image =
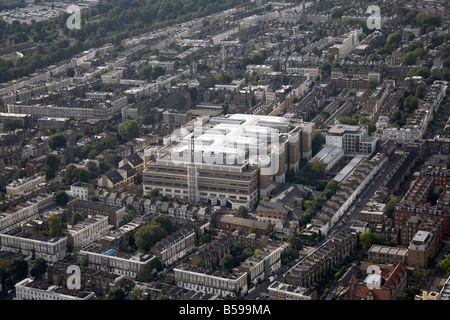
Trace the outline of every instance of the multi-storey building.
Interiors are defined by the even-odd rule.
[[[181,264],[174,268],[176,286],[191,290],[215,294],[221,297],[227,297],[225,296],[236,297],[235,293],[240,291],[242,297],[248,292],[247,276],[247,272],[238,272],[234,271],[230,272],[212,271],[211,270],[187,264]]]
[[[115,274],[124,275],[128,277],[135,278],[142,267],[147,264],[155,258],[155,256],[141,253],[134,254],[130,254],[114,249],[105,249],[99,242],[95,242],[83,248],[79,251],[79,258],[88,262],[88,266],[96,270],[101,270],[110,272]]]
[[[346,287],[339,294],[338,300],[395,300],[398,294],[402,292],[406,289],[407,279],[407,271],[405,266],[403,263],[384,265],[365,262],[361,264],[360,273],[360,277],[353,276]]]
[[[108,223],[117,227],[119,226],[121,222],[123,217],[126,213],[126,207],[118,207],[80,199],[74,199],[67,204],[68,214],[71,215],[76,212],[80,212],[84,217],[99,215],[108,216]]]
[[[96,215],[98,216],[89,217],[83,221],[78,223],[75,225],[68,225],[67,228],[68,238],[72,240],[75,246],[79,245],[83,247],[97,240],[102,236],[107,233],[108,229],[108,216]]]
[[[225,255],[229,253],[231,247],[234,242],[234,237],[229,234],[222,234],[222,232],[219,236],[210,242],[205,244],[198,248],[198,250],[190,256],[190,264],[200,266],[205,266],[214,268],[220,265],[221,260],[223,259]]]
[[[433,243],[436,241],[433,236],[430,232],[422,231],[418,231],[415,235],[410,244],[408,248],[408,265],[426,269],[428,265],[428,259],[434,257],[435,255]]]
[[[35,119],[48,117],[63,118],[71,118],[75,120],[81,121],[89,119],[109,120],[113,119],[116,115],[120,115],[122,110],[127,104],[127,96],[120,96],[111,101],[110,100],[102,101],[80,100],[77,106],[70,105],[66,106],[46,105],[42,104],[32,105],[28,105],[18,102],[12,104],[8,104],[8,113],[29,114]]]
[[[169,265],[177,261],[182,258],[192,250],[195,248],[195,241],[196,235],[194,229],[187,228],[183,228],[155,244],[149,251],[154,255],[164,264]]]
[[[17,228],[21,222],[30,219],[37,217],[40,210],[44,207],[53,202],[54,196],[52,195],[45,195],[34,200],[30,200],[23,204],[15,206],[10,208],[5,212],[0,213],[0,232],[4,233],[12,230]]]
[[[358,29],[360,30],[355,30],[341,36],[340,38],[336,40],[334,45],[329,49],[330,54],[338,59],[346,57],[349,54],[355,49],[359,42],[358,37],[362,32],[362,29]]]
[[[284,283],[278,281],[274,281],[267,289],[269,294],[269,300],[317,300],[317,291],[309,288],[300,287]]]
[[[70,191],[68,192],[72,197],[84,200],[89,200],[91,192],[93,191],[93,187],[88,183],[82,182],[76,182],[70,186]]]
[[[333,146],[343,148],[346,154],[365,154],[370,155],[376,150],[377,142],[377,138],[369,136],[368,131],[368,127],[363,125],[354,126],[352,125],[345,125],[339,124],[332,127],[327,131],[326,138],[326,146]]]
[[[35,236],[19,229],[0,234],[1,249],[6,251],[15,252],[21,252],[24,254],[31,255],[33,251],[36,257],[41,257],[49,263],[57,262],[65,258],[66,253],[67,237],[61,238],[55,237]]]
[[[287,284],[304,287],[310,287],[315,282],[321,279],[326,272],[331,269],[348,255],[351,254],[356,247],[357,241],[357,237],[356,233],[344,230],[327,241],[315,250],[302,259],[285,274],[285,280]]]
[[[10,134],[2,133],[0,136],[0,161],[3,160],[3,162],[6,166],[13,165],[17,165],[21,159],[22,153],[22,144],[19,138],[16,134]]]
[[[437,167],[425,165],[423,166],[417,179],[412,183],[410,188],[403,198],[396,206],[394,212],[394,225],[399,228],[413,215],[421,217],[442,219],[442,235],[447,237],[450,233],[450,170],[441,166]],[[436,186],[443,186],[443,190],[435,204],[431,203],[429,196]]]
[[[67,287],[52,285],[40,280],[33,279],[29,278],[25,278],[25,279],[19,282],[15,285],[16,297],[17,300],[93,300],[95,297],[95,293],[81,290],[69,289]]]
[[[152,189],[158,189],[160,194],[185,200],[189,198],[188,184],[194,182],[197,188],[197,195],[200,202],[216,205],[225,205],[229,203],[236,209],[242,205],[249,207],[253,206],[261,196],[267,195],[277,184],[285,181],[286,171],[298,171],[301,158],[311,159],[312,124],[280,117],[234,114],[223,117],[213,117],[208,121],[194,120],[164,139],[165,147],[159,150],[156,159],[149,161],[143,175],[144,196],[149,194]],[[189,180],[187,168],[195,164],[197,178]]]
[[[112,273],[100,270],[95,270],[84,266],[80,266],[80,284],[83,289],[88,287],[98,296],[106,296],[111,289],[118,286],[125,277],[127,276],[114,274]],[[67,281],[73,274],[72,272],[68,272],[69,268],[72,264],[65,262],[57,262],[48,266],[47,275],[48,282],[49,282],[57,286],[67,286]]]
[[[21,179],[16,180],[12,182],[6,186],[6,193],[8,196],[12,196],[20,194],[23,194],[36,188],[40,185],[46,182],[46,178],[45,175],[36,174],[36,175],[30,177],[26,177]]]
[[[369,249],[368,252],[368,259],[375,262],[380,263],[386,264],[399,263],[408,263],[408,249],[395,247],[391,247],[373,244]]]
[[[284,242],[279,244],[268,244],[262,248],[257,250],[255,254],[244,261],[237,269],[246,272],[250,275],[250,280],[256,283],[258,279],[263,280],[267,276],[272,273],[278,270],[281,266],[281,254],[291,246],[288,243]]]

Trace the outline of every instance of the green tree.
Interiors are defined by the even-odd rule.
[[[413,96],[411,95],[407,97],[406,98],[404,101],[403,106],[405,110],[406,111],[411,113],[418,108],[419,100],[416,96]]]
[[[54,193],[55,201],[55,203],[60,206],[66,206],[69,201],[69,197],[67,193],[63,190],[59,190]]]
[[[91,179],[93,179],[97,177],[98,173],[98,168],[99,170],[97,163],[94,161],[90,161],[86,164],[87,170],[89,173],[90,180]]]
[[[136,245],[140,250],[144,252],[148,252],[152,246],[156,244],[160,240],[166,236],[166,232],[162,226],[158,224],[152,224],[140,227],[136,232],[135,237],[135,241]]]
[[[228,271],[230,271],[234,268],[235,264],[235,260],[233,256],[230,254],[226,254],[223,258],[221,262],[221,264],[222,268]]]
[[[52,215],[48,218],[49,230],[51,236],[54,237],[58,236],[61,232],[62,226],[62,222],[60,217],[55,215]]]
[[[67,139],[65,137],[62,133],[58,133],[53,135],[46,141],[52,150],[54,150],[60,148],[65,147],[67,143]]]
[[[136,120],[126,120],[121,124],[119,125],[118,132],[122,139],[127,140],[128,140],[139,137],[139,126]]]
[[[320,131],[316,131],[312,140],[312,154],[313,156],[317,154],[320,150],[325,142],[325,138]]]
[[[388,202],[385,207],[384,210],[384,212],[388,217],[393,218],[395,207],[397,203],[400,199],[397,197],[392,197]]]
[[[159,66],[154,66],[152,72],[152,78],[155,79],[156,79],[161,76],[165,74],[165,72],[164,68],[163,68]]]
[[[3,122],[3,131],[13,131],[19,128],[22,128],[22,126],[19,121],[15,120],[7,120]]]
[[[439,265],[445,272],[446,270],[447,276],[450,276],[450,253],[448,256],[447,254],[441,262],[440,263]]]
[[[372,244],[372,233],[369,231],[365,231],[361,233],[359,237],[361,247],[366,250],[370,248]]]
[[[316,179],[322,179],[326,178],[326,166],[324,162],[322,160],[318,159],[314,159],[310,162],[309,166],[309,170],[310,168],[311,172]]]
[[[107,295],[107,300],[124,300],[126,299],[126,295],[125,291],[121,288],[119,287],[115,287],[110,290]]]
[[[11,277],[14,283],[16,283],[24,279],[28,276],[28,263],[22,258],[16,258],[12,261],[10,273],[11,271]]]
[[[236,216],[244,218],[246,218],[248,214],[248,211],[246,207],[242,205],[238,208],[236,215]]]
[[[32,267],[30,270],[30,275],[35,278],[38,279],[39,279],[47,272],[47,268],[48,266],[46,260],[41,257],[37,257],[33,262]]]
[[[155,120],[153,116],[149,114],[145,114],[142,118],[142,123],[145,125],[150,125],[155,123]]]
[[[415,64],[417,59],[416,54],[415,56],[414,52],[409,52],[401,56],[401,59],[400,59],[403,64],[410,66]]]
[[[60,159],[58,156],[52,154],[48,154],[45,161],[45,165],[43,169],[43,171],[46,175],[46,179],[49,180],[55,177],[56,171],[57,171],[61,160]]]
[[[176,226],[169,217],[164,215],[160,215],[152,219],[151,224],[157,224],[161,226],[165,231],[168,235],[176,230]]]
[[[143,298],[143,290],[140,288],[135,288],[130,292],[129,296],[129,300],[142,300]]]
[[[429,199],[432,204],[435,205],[440,196],[444,189],[444,186],[440,185],[441,186],[435,186],[435,187],[431,193]]]
[[[378,86],[378,80],[376,79],[371,79],[369,80],[367,85],[368,89],[373,90]]]
[[[427,90],[426,86],[424,84],[420,84],[416,89],[415,96],[420,99],[423,99],[425,97]]]
[[[431,74],[429,69],[422,67],[412,67],[408,72],[406,76],[409,77],[417,76],[421,76],[424,78],[429,78]]]
[[[157,198],[159,195],[159,190],[157,189],[152,189],[149,194],[150,197],[153,198]]]
[[[89,171],[86,170],[82,168],[78,168],[73,165],[66,166],[66,170],[64,175],[66,184],[70,185],[76,182],[89,182],[91,176]],[[91,163],[91,160],[90,162],[87,163]]]
[[[84,218],[82,214],[79,212],[77,211],[73,213],[71,218],[70,223],[71,225],[75,225],[79,222],[84,220]]]

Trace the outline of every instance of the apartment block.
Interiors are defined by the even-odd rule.
[[[329,51],[330,55],[338,59],[345,57],[353,51],[359,43],[358,36],[362,33],[362,29],[358,29],[360,30],[355,30],[343,35],[335,41],[334,45],[330,47]]]
[[[212,271],[208,269],[195,266],[188,264],[181,264],[173,269],[175,275],[175,281],[177,286],[186,289],[214,294],[220,297],[227,297],[225,296],[235,297],[235,292],[241,291],[241,296],[245,295],[248,290],[247,277],[247,273],[234,271],[230,272]]]
[[[66,254],[67,237],[62,238],[54,237],[49,237],[37,235],[33,235],[23,231],[20,228],[9,232],[0,234],[1,249],[10,252],[20,252],[27,255],[32,255],[33,251],[36,257],[41,257],[49,263],[57,262],[65,258]]]
[[[368,127],[363,125],[357,125],[359,126],[337,124],[332,127],[327,131],[326,138],[326,145],[331,146],[338,147],[344,149],[345,154],[361,154],[370,155],[374,153],[376,149],[377,143],[377,138],[369,136],[368,131]]]
[[[292,285],[284,283],[278,281],[274,281],[267,289],[269,296],[269,300],[280,300],[284,301],[289,300],[289,301],[308,300],[317,300],[317,291],[310,288],[306,288]]]
[[[318,281],[323,277],[324,273],[330,270],[347,256],[351,254],[356,247],[357,241],[357,237],[356,233],[345,230],[328,240],[315,250],[302,259],[287,272],[286,272],[284,277],[287,284],[303,287],[308,287],[312,286],[314,282]]]
[[[368,251],[368,258],[370,261],[374,261],[378,263],[387,264],[402,263],[406,264],[408,261],[408,249],[402,248],[393,247],[378,245],[372,245]]]
[[[79,199],[74,199],[67,204],[68,212],[69,216],[76,212],[80,212],[84,217],[99,215],[108,216],[108,223],[113,226],[117,227],[121,224],[122,219],[126,213],[126,208],[107,205],[96,202]]]
[[[73,242],[74,246],[78,246],[78,245],[83,247],[99,239],[108,232],[108,216],[98,215],[96,216],[90,216],[85,220],[80,222],[75,225],[68,225],[67,230],[68,238]]]
[[[27,278],[15,284],[16,298],[18,300],[65,300],[63,301],[72,300],[93,300],[95,296],[94,292],[83,291],[81,290],[68,289],[67,287],[48,284],[48,283],[41,280]]]
[[[79,199],[85,200],[89,200],[94,188],[89,183],[81,182],[76,182],[70,186],[70,191],[66,193],[68,193],[73,197]]]
[[[151,190],[158,189],[160,194],[185,200],[189,199],[187,169],[194,162],[197,174],[196,180],[198,200],[202,203],[225,206],[228,202],[235,210],[242,205],[249,208],[258,201],[260,196],[266,195],[280,183],[284,182],[287,170],[298,171],[301,158],[310,158],[312,135],[312,130],[306,123],[294,121],[283,117],[234,114],[223,117],[214,117],[207,121],[204,117],[193,120],[164,139],[165,147],[159,150],[157,158],[149,162],[143,176],[144,195],[149,194]],[[192,139],[194,152],[192,161],[190,149]],[[307,134],[303,135],[303,128],[307,128]],[[263,155],[264,150],[271,151]]]
[[[247,259],[239,265],[237,269],[240,271],[243,271],[250,275],[250,280],[257,283],[258,279],[263,280],[269,275],[278,270],[281,266],[281,256],[282,252],[286,251],[290,246],[287,242],[283,242],[278,244],[272,243],[268,244],[263,247],[259,249],[255,250],[255,254]]]
[[[111,289],[118,286],[125,277],[124,275],[120,275],[100,270],[95,270],[84,266],[80,266],[80,284],[82,288],[88,288],[98,296],[106,296]],[[67,281],[73,274],[66,272],[71,264],[67,262],[57,262],[48,266],[47,275],[48,282],[49,282],[56,286],[67,286]]]
[[[210,242],[200,246],[196,252],[190,255],[190,264],[198,266],[205,266],[209,268],[214,268],[220,265],[221,261],[224,257],[224,256],[230,252],[230,249],[234,241],[234,237],[228,234],[220,233],[218,237],[214,239]]]
[[[150,253],[156,256],[163,264],[167,265],[171,265],[185,256],[195,248],[195,243],[196,235],[194,229],[188,228],[183,228],[170,235],[157,243],[150,249]]]
[[[6,186],[6,194],[11,197],[17,195],[23,194],[35,189],[41,185],[42,184],[46,182],[46,180],[45,175],[36,174],[36,175],[30,177],[26,177],[16,180],[12,182]]]
[[[433,258],[435,254],[433,249],[433,245],[432,245],[435,240],[431,233],[424,231],[418,231],[412,240],[408,248],[408,265],[417,267],[425,269],[428,265],[428,259]]]
[[[96,270],[101,270],[120,275],[124,275],[128,277],[135,278],[141,268],[155,258],[155,256],[141,253],[134,254],[130,254],[114,249],[105,249],[99,242],[95,242],[83,248],[79,251],[79,258],[88,262],[88,266]]]

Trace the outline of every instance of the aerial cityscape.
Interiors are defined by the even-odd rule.
[[[450,300],[450,102],[448,98],[450,75],[450,0],[384,0],[370,1],[312,0],[86,0],[74,1],[0,0],[0,300],[147,300],[248,302],[244,305],[226,305],[221,314],[270,314],[270,301],[329,300]],[[176,310],[177,314],[213,317],[219,310],[187,305]]]

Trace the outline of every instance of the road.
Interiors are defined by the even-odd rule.
[[[347,213],[347,214],[342,217],[338,221],[332,229],[328,237],[330,238],[340,231],[346,228],[348,224],[350,224],[354,221],[361,219],[361,212],[373,196],[379,187],[385,182],[386,178],[400,159],[401,159],[401,154],[394,154],[390,160],[385,164],[375,176],[372,182],[368,184],[359,196],[353,203]]]

